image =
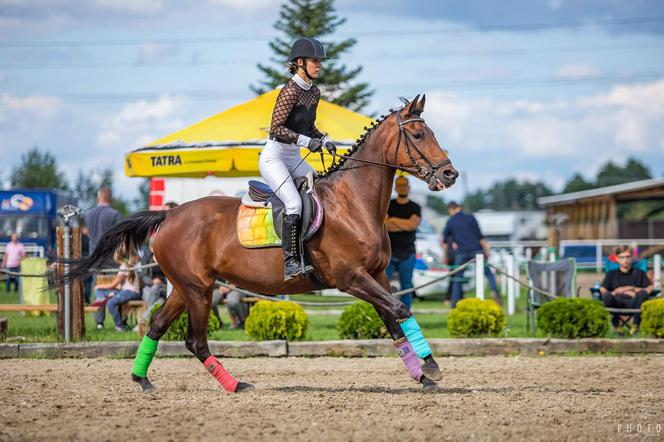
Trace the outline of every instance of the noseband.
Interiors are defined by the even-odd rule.
[[[405,130],[405,125],[409,123],[420,122],[424,123],[424,119],[420,117],[413,118],[402,121],[399,111],[396,111],[396,118],[399,130],[399,134],[395,150],[394,164],[396,165],[398,154],[402,139],[404,140],[403,146],[406,153],[412,164],[410,167],[401,167],[402,169],[410,172],[414,171],[421,178],[427,181],[431,179],[440,168],[451,164],[450,160],[446,159],[438,163],[434,164],[423,154]],[[411,148],[416,151],[422,159],[426,162],[428,167],[426,168],[418,164],[412,153]]]

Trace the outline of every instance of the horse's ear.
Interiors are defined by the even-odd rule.
[[[423,94],[418,106],[418,110],[420,114],[424,111],[425,103],[426,99],[426,95],[424,94]]]
[[[416,111],[418,107],[418,103],[420,95],[418,94],[412,101],[409,106],[407,112],[408,114],[412,114],[417,112]]]

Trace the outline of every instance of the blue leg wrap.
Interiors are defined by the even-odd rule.
[[[411,344],[415,352],[419,358],[423,358],[432,354],[432,351],[428,343],[424,337],[421,329],[414,316],[411,316],[410,318],[400,324],[403,331],[408,340]]]

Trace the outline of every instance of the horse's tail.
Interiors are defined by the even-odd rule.
[[[132,215],[111,227],[100,239],[94,250],[88,256],[68,261],[70,265],[69,273],[58,275],[56,282],[58,286],[84,278],[90,271],[97,268],[110,260],[117,248],[127,251],[137,250],[149,235],[156,231],[166,218],[166,211],[144,211]]]

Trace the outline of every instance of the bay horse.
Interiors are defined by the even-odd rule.
[[[459,175],[421,116],[426,98],[418,96],[401,109],[393,110],[372,125],[330,171],[315,179],[315,189],[324,207],[324,220],[320,230],[305,244],[308,255],[315,269],[315,277],[300,276],[284,282],[282,248],[247,249],[240,245],[236,227],[237,212],[241,202],[239,198],[212,196],[185,203],[169,211],[148,211],[135,214],[115,225],[104,235],[91,255],[73,262],[68,278],[79,278],[100,265],[122,244],[127,251],[137,248],[152,234],[155,258],[174,289],[165,303],[154,315],[135,359],[131,377],[146,391],[154,388],[146,375],[157,348],[157,343],[173,321],[186,309],[189,314],[188,333],[184,343],[226,390],[233,392],[248,391],[253,385],[237,381],[210,352],[206,338],[214,283],[220,277],[244,289],[266,294],[292,294],[327,288],[337,288],[373,305],[392,337],[409,374],[426,391],[437,391],[442,374],[413,316],[400,300],[392,295],[385,269],[392,255],[385,222],[396,170],[407,171],[428,184],[429,191],[438,191],[452,186]]]

